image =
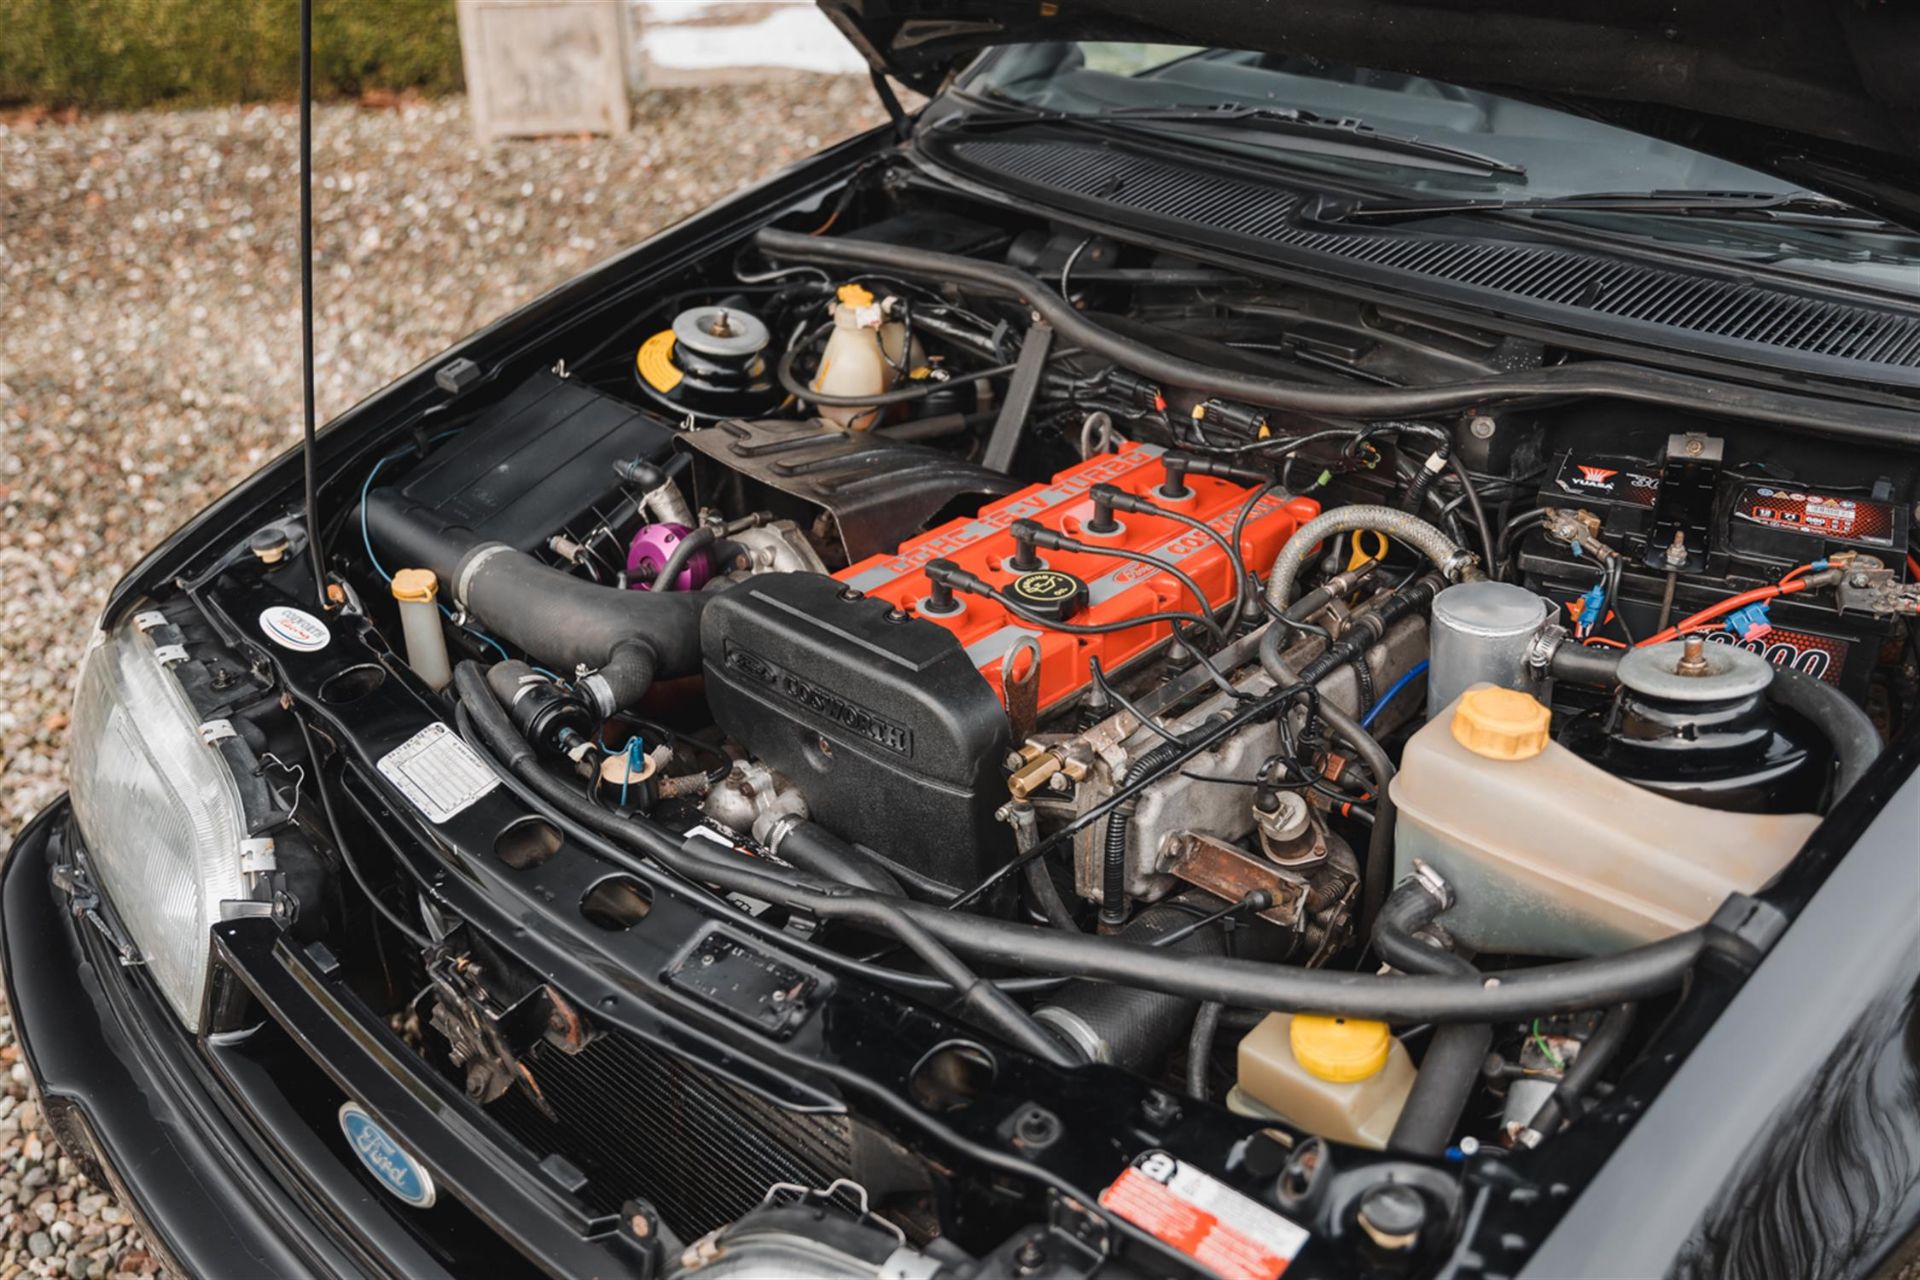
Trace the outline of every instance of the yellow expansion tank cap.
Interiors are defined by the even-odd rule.
[[[841,304],[854,308],[861,308],[873,305],[874,297],[870,290],[856,283],[849,283],[838,288],[836,296]]]
[[[1451,724],[1453,738],[1470,751],[1490,759],[1516,761],[1533,757],[1544,751],[1549,739],[1550,711],[1527,693],[1498,687],[1482,687],[1468,690],[1460,699]]]
[[[1354,1083],[1366,1080],[1380,1072],[1387,1064],[1392,1036],[1387,1023],[1336,1016],[1298,1014],[1292,1018],[1289,1030],[1290,1048],[1301,1067],[1319,1079],[1334,1083]]]
[[[435,600],[437,593],[437,578],[433,571],[420,568],[403,568],[396,572],[391,582],[392,595],[397,601],[431,603]]]

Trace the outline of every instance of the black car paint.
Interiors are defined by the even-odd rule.
[[[1741,1261],[1772,1256],[1734,1243],[1754,1189],[1833,1148],[1832,1134],[1804,1123],[1802,1089],[1816,1076],[1841,1089],[1840,1100],[1914,1124],[1912,1091],[1864,1100],[1875,1073],[1841,1066],[1826,1071],[1763,1051],[1791,1014],[1765,977],[1805,946],[1851,986],[1818,994],[1852,1028],[1833,1061],[1912,1063],[1909,1007],[1915,971],[1911,899],[1885,890],[1915,827],[1920,746],[1910,741],[1869,779],[1887,805],[1871,838],[1845,858],[1872,798],[1836,817],[1773,897],[1785,909],[1857,898],[1882,909],[1886,933],[1812,909],[1744,990],[1740,963],[1704,972],[1663,1036],[1659,1057],[1636,1065],[1597,1117],[1541,1152],[1471,1161],[1451,1275],[1504,1275],[1546,1238],[1549,1262],[1620,1275],[1618,1246],[1642,1208],[1617,1197],[1616,1181],[1667,1207],[1672,1229],[1644,1242],[1628,1271],[1684,1269],[1742,1274]],[[54,1114],[84,1114],[86,1126],[62,1131],[104,1157],[164,1245],[196,1275],[294,1270],[430,1274],[444,1264],[388,1201],[291,1110],[237,1040],[191,1046],[142,977],[122,971],[44,878],[65,810],[57,805],[20,834],[4,873],[5,975],[19,1035]],[[659,968],[620,959],[572,913],[544,910],[490,856],[493,832],[525,810],[503,789],[459,827],[432,832],[380,794],[367,768],[376,756],[436,715],[402,666],[358,636],[324,659],[265,652],[303,702],[325,717],[318,684],[348,661],[382,661],[390,672],[377,712],[328,722],[359,758],[352,801],[406,834],[393,845],[460,916],[522,955],[610,1025],[661,1038],[794,1103],[837,1106],[847,1070],[873,1076],[872,1097],[899,1096],[912,1063],[900,1019],[923,1028],[913,1042],[958,1033],[937,1014],[853,981],[835,991],[853,1025],[886,1026],[887,1034],[793,1046],[843,1070],[836,1084],[769,1057],[765,1043],[641,977]],[[405,1114],[396,1131],[429,1158],[446,1185],[486,1203],[485,1231],[506,1235],[556,1271],[581,1265],[581,1233],[610,1228],[569,1217],[537,1179],[473,1138],[471,1117],[439,1133],[463,1103],[406,1074],[417,1067],[341,999],[325,999],[325,957],[274,942],[257,921],[220,926],[220,962],[278,1010],[288,1036],[319,1051],[335,1086]],[[473,360],[503,384],[539,365],[559,334],[582,332],[688,261],[764,221],[772,209],[808,202],[889,138],[876,130],[656,238],[506,318],[337,419],[321,434],[321,474],[337,477],[390,444],[395,425],[441,410],[433,372],[455,356]],[[1274,1167],[1249,1158],[1250,1126],[1208,1107],[1149,1122],[1144,1084],[1117,1074],[1093,1087],[1011,1056],[1013,1089],[939,1138],[961,1153],[998,1147],[995,1122],[1019,1098],[1046,1097],[1075,1139],[1043,1162],[1055,1176],[1094,1191],[1137,1149],[1165,1142],[1260,1193]],[[108,619],[160,583],[205,572],[207,551],[296,508],[299,455],[289,452],[230,493],[151,553],[113,592]],[[1858,1274],[1917,1221],[1906,1150],[1897,1143],[1844,1185],[1900,1194],[1878,1214],[1798,1217],[1790,1200],[1764,1226],[1803,1257],[1840,1259],[1834,1276]],[[572,900],[607,869],[576,848],[541,870],[553,900]],[[1741,1084],[1747,1112],[1665,1104],[1664,1086],[1718,1101]],[[1329,1251],[1309,1249],[1292,1274],[1345,1274]],[[699,907],[656,888],[661,921]],[[1378,1157],[1341,1151],[1335,1166],[1362,1171]],[[1671,1193],[1678,1169],[1691,1170],[1690,1197]],[[1691,1053],[1724,1037],[1739,1053]],[[324,504],[337,511],[349,496],[336,482]],[[239,617],[266,597],[230,597]],[[1660,1108],[1658,1126],[1635,1118]]]
[[[1071,0],[1043,6],[1016,0],[967,0],[932,7],[914,0],[820,0],[821,6],[872,65],[929,94],[982,48],[1027,42],[1082,40],[1132,41],[1306,54],[1325,61],[1411,74],[1572,110],[1764,169],[1914,225],[1920,211],[1920,84],[1910,72],[1920,43],[1920,12],[1908,5],[1856,3],[1852,0],[1702,0],[1574,6],[1551,0],[1383,0],[1361,5],[1331,1],[1216,0],[1200,5],[1170,6],[1162,0]]]

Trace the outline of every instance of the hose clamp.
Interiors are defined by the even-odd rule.
[[[1482,576],[1480,569],[1480,557],[1473,552],[1462,548],[1457,549],[1438,565],[1444,577],[1450,582],[1458,583],[1464,581],[1476,580]]]
[[[471,554],[460,567],[454,587],[454,600],[463,609],[468,608],[468,593],[475,575],[484,564],[498,554],[510,552],[514,549],[503,543],[496,542],[483,545]]]
[[[582,678],[576,682],[576,689],[588,697],[596,712],[604,719],[619,709],[615,702],[614,695],[610,685],[601,673],[596,672]]]
[[[1557,623],[1549,621],[1542,624],[1529,641],[1525,657],[1526,666],[1537,674],[1543,674],[1549,670],[1553,657],[1568,638],[1568,631]]]
[[[1440,905],[1442,911],[1450,909],[1454,902],[1454,896],[1450,886],[1437,870],[1421,859],[1415,858],[1412,863],[1412,870],[1409,878],[1420,884]]]

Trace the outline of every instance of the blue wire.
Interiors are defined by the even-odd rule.
[[[621,808],[626,808],[630,778],[642,766],[643,759],[642,755],[643,741],[638,735],[629,738],[625,748],[627,769],[623,775],[620,799]]]
[[[1383,692],[1362,718],[1360,723],[1362,727],[1369,727],[1381,712],[1399,692],[1428,670],[1429,664],[1428,660],[1423,660],[1400,677]]]
[[[365,550],[370,563],[384,581],[391,583],[393,577],[378,560],[371,542],[367,516],[367,504],[372,483],[382,468],[388,463],[413,452],[409,449],[395,452],[376,461],[363,484],[360,499],[359,521]],[[455,622],[452,610],[442,603],[437,606],[445,617],[470,635],[490,646],[505,660],[511,657],[502,644],[477,628]],[[431,444],[458,432],[445,432],[432,438]]]

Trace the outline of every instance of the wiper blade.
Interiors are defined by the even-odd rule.
[[[997,101],[981,112],[972,112],[955,119],[957,124],[1054,123],[1098,127],[1121,127],[1167,123],[1250,130],[1273,136],[1291,137],[1466,168],[1483,173],[1522,177],[1526,171],[1523,165],[1453,145],[1382,130],[1355,116],[1327,117],[1299,108],[1240,103],[1178,107],[1139,106],[1111,108],[1095,112],[1054,111]]]
[[[1838,200],[1809,191],[1773,192],[1739,191],[1653,191],[1641,193],[1607,192],[1507,200],[1408,201],[1355,204],[1341,211],[1323,207],[1323,216],[1329,221],[1386,223],[1440,215],[1546,211],[1584,211],[1665,216],[1710,215],[1719,218],[1749,218],[1762,220],[1837,223],[1872,229],[1892,227],[1885,220],[1861,212]]]

